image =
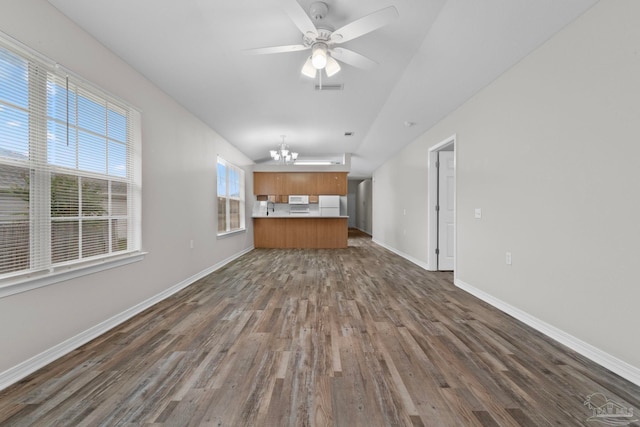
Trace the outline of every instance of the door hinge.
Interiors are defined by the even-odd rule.
[[[438,162],[437,160],[435,165],[437,169],[438,167],[439,169],[440,164],[439,160]]]
[[[436,205],[435,209],[437,213],[438,211],[439,213],[439,205]]]
[[[439,250],[437,247],[435,251],[436,255],[439,255]]]

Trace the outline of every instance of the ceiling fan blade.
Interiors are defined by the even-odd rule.
[[[266,54],[283,53],[299,51],[305,50],[311,48],[303,45],[287,45],[285,46],[279,46],[259,48],[249,49],[244,50],[244,53],[249,54]]]
[[[287,0],[283,2],[285,11],[289,17],[304,36],[314,39],[317,37],[318,33],[314,24],[305,11],[296,0]]]
[[[397,9],[393,6],[389,6],[389,7],[379,10],[354,21],[338,29],[331,34],[330,42],[336,44],[342,43],[356,38],[389,24],[399,16]]]
[[[340,61],[352,66],[363,69],[371,69],[377,66],[377,63],[370,59],[358,53],[348,49],[337,47],[330,50],[332,57]]]

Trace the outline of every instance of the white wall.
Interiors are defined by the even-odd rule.
[[[356,227],[360,230],[372,235],[372,214],[373,210],[372,201],[372,179],[365,179],[358,184],[356,196],[357,210],[357,216]]]
[[[357,223],[357,192],[358,186],[361,181],[352,180],[348,180],[347,206],[347,214],[349,215],[348,222],[348,228],[355,228]]]
[[[251,205],[247,206],[247,232],[220,239],[216,239],[215,171],[217,154],[246,169],[247,186],[246,193],[249,199],[252,193],[252,162],[205,125],[63,16],[45,0],[3,0],[0,15],[0,30],[142,110],[143,250],[149,252],[143,261],[115,269],[0,299],[0,334],[2,345],[0,353],[0,376],[23,362],[215,265],[253,247],[253,236],[250,217]],[[194,249],[190,249],[189,242],[194,239]]]
[[[621,368],[628,368],[627,377],[640,382],[640,345],[635,335],[640,319],[640,290],[637,264],[640,257],[640,46],[640,2],[633,0],[602,1],[382,166],[374,173],[374,240],[427,264],[426,239],[427,149],[455,133],[457,157],[457,284],[472,288],[543,323],[578,343],[582,343]],[[505,251],[512,251],[513,265],[505,265]],[[482,208],[482,220],[473,219],[476,206]]]

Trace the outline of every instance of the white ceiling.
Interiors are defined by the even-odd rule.
[[[304,158],[331,157],[341,153],[352,153],[352,177],[367,177],[382,163],[480,90],[595,3],[595,0],[325,0],[330,9],[324,22],[336,28],[390,5],[397,7],[399,17],[393,23],[342,45],[377,62],[378,67],[366,71],[342,64],[342,70],[332,78],[323,78],[323,84],[344,84],[343,91],[315,91],[315,81],[301,75],[300,70],[309,53],[305,51],[265,55],[247,55],[244,50],[259,47],[300,44],[301,33],[283,10],[283,2],[295,0],[49,0],[53,5],[189,110],[254,161],[262,162],[285,134],[287,143]],[[297,0],[307,12],[312,0]],[[414,122],[414,126],[406,127],[404,122]],[[348,131],[355,133],[349,137],[343,134]]]

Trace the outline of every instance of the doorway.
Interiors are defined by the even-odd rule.
[[[455,143],[456,137],[454,135],[429,148],[428,159],[428,252],[428,269],[432,271],[455,271],[455,187],[456,175],[455,170],[456,160]]]

